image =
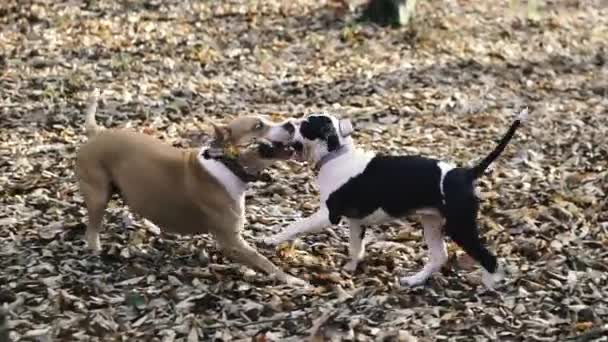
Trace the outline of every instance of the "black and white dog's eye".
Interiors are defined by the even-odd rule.
[[[295,127],[293,123],[288,121],[282,126],[289,134],[293,134],[295,131]]]
[[[254,129],[256,130],[260,130],[264,127],[264,123],[261,121],[259,121],[255,124]]]

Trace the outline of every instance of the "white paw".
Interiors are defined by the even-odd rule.
[[[428,278],[424,275],[418,274],[414,275],[400,278],[400,285],[406,287],[412,287],[421,285],[425,283]]]
[[[86,238],[88,248],[94,253],[98,253],[101,251],[101,247],[99,235],[95,234],[96,235],[87,235]]]
[[[343,266],[344,270],[348,272],[352,272],[356,271],[358,264],[358,260],[352,259]]]
[[[505,278],[504,270],[502,266],[500,265],[499,265],[495,273],[490,273],[485,270],[486,269],[482,270],[482,282],[486,288],[492,290],[497,282],[499,282]]]

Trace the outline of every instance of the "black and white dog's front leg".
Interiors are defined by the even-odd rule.
[[[282,242],[293,239],[298,235],[304,233],[317,232],[330,225],[329,212],[326,207],[323,207],[314,214],[304,219],[298,221],[288,226],[287,228],[280,232],[264,239],[263,242],[268,245],[276,245]]]
[[[344,269],[348,272],[354,272],[357,268],[359,262],[364,259],[365,253],[365,240],[364,242],[366,227],[357,220],[348,220],[349,224],[350,239],[349,252],[350,260],[345,264]]]
[[[448,260],[448,255],[444,239],[444,235],[442,231],[443,225],[443,217],[432,215],[422,215],[421,220],[424,231],[424,238],[428,248],[429,259],[423,268],[423,269],[411,276],[403,277],[399,280],[402,286],[414,286],[423,284],[430,277],[432,273],[439,271],[441,268]]]

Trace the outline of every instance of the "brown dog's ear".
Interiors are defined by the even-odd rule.
[[[225,142],[230,140],[231,136],[230,128],[226,126],[222,125],[218,125],[214,123],[212,123],[212,125],[214,129],[215,139],[216,141]]]

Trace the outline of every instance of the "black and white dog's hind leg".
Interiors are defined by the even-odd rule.
[[[447,202],[445,231],[448,236],[471,257],[481,265],[483,269],[482,282],[488,289],[492,289],[495,283],[504,278],[504,273],[502,269],[499,265],[497,257],[488,250],[482,243],[479,234],[477,219],[479,204],[472,185],[465,190],[446,186],[446,202]]]
[[[504,273],[496,257],[481,243],[477,222],[477,218],[479,210],[479,201],[475,194],[475,180],[481,177],[490,165],[501,155],[519,127],[528,119],[528,109],[523,109],[498,144],[487,156],[471,168],[453,168],[448,170],[440,181],[440,188],[444,196],[444,204],[441,214],[445,220],[445,233],[469,255],[479,263],[483,269],[482,281],[487,288],[493,288],[494,284],[504,278]],[[439,270],[447,260],[447,255],[443,241],[442,218],[437,214],[436,217],[429,216],[423,217],[424,236],[429,249],[429,261],[421,271],[412,276],[402,278],[400,283],[404,285],[415,285],[423,283],[433,273]]]

